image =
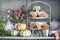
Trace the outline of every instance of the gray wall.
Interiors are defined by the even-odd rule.
[[[22,5],[26,5],[26,0],[0,0],[0,11],[5,11],[7,9],[17,9],[21,8]],[[2,16],[6,14],[5,12],[0,12],[0,16]]]
[[[43,1],[51,5],[51,15],[52,19],[57,19],[55,20],[60,21],[60,17],[59,19],[60,15],[60,7],[59,9],[60,5],[59,6],[60,2],[59,0],[32,0],[35,1]]]
[[[16,9],[20,8],[24,3],[26,5],[27,4],[27,6],[30,2],[31,4],[31,0],[28,0],[27,1],[27,3],[26,2],[26,0],[4,0],[0,0],[0,10],[4,10],[3,11],[10,8],[11,9]],[[60,7],[59,3],[60,5],[59,1],[60,2],[59,0],[40,0],[38,1],[43,1],[46,2],[51,5],[51,9],[52,13],[51,11],[52,16],[51,14],[53,20],[54,18],[58,21],[60,21],[60,17],[59,19],[60,15],[60,10],[59,12],[60,8],[58,7]],[[4,15],[6,14],[2,12],[2,14],[0,11],[0,16],[3,15]],[[38,0],[32,0],[32,1],[36,1]]]

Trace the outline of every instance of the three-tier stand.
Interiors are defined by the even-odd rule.
[[[33,9],[34,6],[40,6],[41,8],[41,10],[43,10],[47,12],[49,16],[48,18],[43,17],[43,18],[38,17],[34,18],[31,17],[29,13],[27,13],[27,28],[30,28],[29,25],[30,22],[36,22],[37,21],[42,22],[46,22],[50,24],[51,20],[51,7],[48,3],[41,1],[35,1],[31,3],[26,7],[26,10]],[[32,31],[33,36],[34,34],[34,30],[37,30],[38,32],[37,28],[34,28]],[[46,33],[40,33],[40,36],[39,37],[44,34]],[[36,33],[35,36],[36,38]],[[38,35],[38,34],[37,33],[37,35]]]

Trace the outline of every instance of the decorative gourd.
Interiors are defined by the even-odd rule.
[[[17,29],[20,30],[25,30],[26,28],[26,24],[24,23],[18,23],[17,25]]]
[[[14,30],[12,30],[11,33],[12,36],[17,36],[19,32],[20,31]]]
[[[27,37],[27,36],[31,36],[31,31],[29,30],[24,30],[20,31],[20,36]]]

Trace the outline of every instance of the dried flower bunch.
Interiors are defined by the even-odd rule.
[[[9,18],[11,22],[16,23],[21,22],[19,23],[24,22],[22,21],[26,19],[26,14],[25,5],[23,5],[20,9],[14,10],[12,10],[8,9],[8,13],[10,17]]]

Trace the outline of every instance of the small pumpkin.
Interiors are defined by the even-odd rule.
[[[12,36],[17,36],[19,32],[20,31],[14,30],[12,30],[11,33]]]
[[[18,23],[17,25],[17,29],[20,30],[25,30],[26,28],[26,24],[24,23]]]
[[[31,31],[29,30],[21,30],[20,32],[20,36],[27,37],[27,36],[31,36]]]

